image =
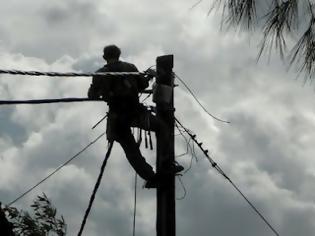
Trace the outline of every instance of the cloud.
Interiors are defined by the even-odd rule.
[[[122,1],[55,1],[44,4],[40,1],[31,0],[20,2],[14,0],[7,4],[0,4],[4,17],[9,20],[0,22],[1,39],[0,58],[1,68],[49,71],[94,71],[103,64],[100,51],[108,43],[117,43],[123,50],[123,59],[134,62],[141,71],[154,64],[156,56],[168,53],[175,53],[175,71],[191,88],[204,106],[214,114],[233,123],[228,125],[217,122],[204,113],[179,82],[176,90],[176,115],[186,126],[197,134],[197,138],[226,172],[279,231],[283,235],[296,235],[297,230],[304,236],[314,235],[313,219],[314,215],[314,177],[315,169],[313,143],[314,135],[313,92],[311,86],[305,86],[275,58],[269,65],[263,61],[256,65],[256,43],[260,35],[249,36],[245,34],[223,33],[218,30],[219,18],[214,15],[207,18],[203,8],[188,11],[190,4],[177,1],[138,2]],[[76,153],[105,129],[106,121],[93,131],[89,130],[105,113],[107,109],[104,103],[72,104],[1,107],[0,124],[1,171],[0,192],[1,202],[9,202]],[[224,179],[215,173],[201,152],[196,150],[198,162],[193,159],[193,167],[183,178],[187,193],[186,199],[177,202],[177,230],[180,235],[203,235],[211,233],[217,235],[267,235],[272,233]],[[120,235],[130,233],[132,225],[134,172],[129,165],[119,145],[115,145],[85,231],[87,235]],[[106,141],[103,139],[16,205],[26,209],[36,194],[45,191],[65,217],[69,227],[69,235],[76,234],[106,150]],[[26,99],[86,96],[86,91],[90,83],[89,78],[34,78],[0,75],[0,99]],[[140,188],[143,182],[140,178],[138,185],[137,232],[141,235],[148,235],[155,231],[155,192]],[[185,141],[176,136],[176,154],[186,151]],[[153,166],[155,161],[155,151],[143,150],[143,154]],[[187,168],[190,164],[190,158],[186,156],[177,160]],[[184,192],[178,183],[176,192],[179,197]]]

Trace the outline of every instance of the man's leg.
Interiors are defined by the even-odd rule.
[[[156,134],[156,138],[162,141],[163,143],[164,149],[164,153],[161,153],[161,155],[165,156],[169,155],[168,148],[169,150],[168,145],[170,145],[170,141],[168,139],[168,135],[163,131],[168,130],[164,121],[159,119],[150,112],[148,111],[144,111],[138,115],[137,119],[135,119],[133,123],[132,121],[132,126],[134,127],[138,127],[144,130],[149,131],[154,131]],[[177,173],[183,170],[184,168],[175,161],[175,162],[171,164],[171,167],[168,162],[161,165],[166,167],[162,167],[166,172]]]
[[[116,141],[119,142],[122,147],[129,162],[135,170],[139,176],[146,180],[152,179],[153,178],[155,174],[152,167],[147,163],[145,159],[142,155],[139,149],[139,147],[134,138],[129,127],[127,127],[122,131],[124,132],[120,132]]]
[[[128,118],[124,117],[124,114],[118,114],[114,112],[108,112],[107,129],[107,139],[110,141],[115,141],[119,142],[125,153],[127,159],[139,176],[146,180],[151,179],[155,174],[152,167],[148,164],[142,156],[138,145],[135,140],[130,128]]]

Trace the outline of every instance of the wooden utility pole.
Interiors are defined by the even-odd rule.
[[[174,164],[174,93],[173,88],[174,90],[173,61],[173,55],[165,55],[157,58],[156,63],[157,72],[155,93],[154,94],[154,100],[156,103],[156,112],[157,118],[161,120],[164,124],[161,128],[157,135],[157,173],[165,172],[165,170],[170,170]],[[164,177],[164,184],[157,187],[157,220],[156,224],[157,230],[157,236],[176,236],[176,230],[175,193],[175,174],[170,174],[165,176]]]

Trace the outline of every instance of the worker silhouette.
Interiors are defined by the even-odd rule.
[[[102,98],[109,106],[106,134],[109,142],[118,141],[122,147],[129,162],[140,177],[147,181],[145,187],[150,188],[155,188],[162,180],[161,176],[157,176],[153,170],[152,166],[147,163],[141,153],[138,145],[131,131],[131,127],[137,127],[148,131],[153,129],[157,134],[164,124],[155,117],[144,105],[139,102],[139,93],[143,92],[149,85],[149,81],[153,76],[135,75],[125,75],[121,76],[113,75],[103,75],[101,76],[93,76],[91,85],[88,91],[88,97],[91,99]],[[116,45],[109,45],[104,48],[103,53],[103,57],[107,63],[104,67],[100,68],[97,72],[139,72],[134,64],[129,63],[119,60],[121,51]],[[171,168],[166,171],[176,173],[182,171],[183,167],[174,162]]]

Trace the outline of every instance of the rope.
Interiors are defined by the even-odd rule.
[[[135,75],[143,75],[147,73],[141,72],[101,72],[94,73],[90,72],[86,73],[64,72],[46,72],[32,71],[12,70],[6,70],[0,69],[0,74],[20,75],[40,76],[59,77],[81,77],[100,76],[109,75],[116,76]]]
[[[272,230],[275,235],[279,236],[279,234],[275,229],[268,221],[260,212],[255,206],[245,195],[237,186],[224,172],[218,165],[208,154],[208,150],[203,149],[202,144],[203,143],[199,143],[196,139],[196,135],[192,134],[187,128],[182,125],[180,121],[176,118],[175,119],[176,121],[185,131],[198,146],[210,162],[213,168],[215,168],[225,179],[229,181],[229,182],[234,188],[243,198],[258,215],[271,230]]]
[[[67,161],[52,172],[40,181],[28,190],[22,194],[14,200],[7,204],[8,207],[12,205],[18,201],[29,193],[37,187],[44,182],[53,175],[61,169],[68,164],[82,153],[86,150],[92,145],[96,142],[107,133],[105,132],[104,132],[100,135],[86,146],[80,151],[68,160]]]
[[[81,236],[85,226],[87,219],[96,195],[98,189],[101,182],[102,177],[107,163],[107,161],[110,155],[113,145],[114,142],[110,142],[109,145],[105,158],[101,167],[99,175],[97,181],[95,185],[91,196],[90,199],[88,207],[86,210],[78,235],[79,236]]]

